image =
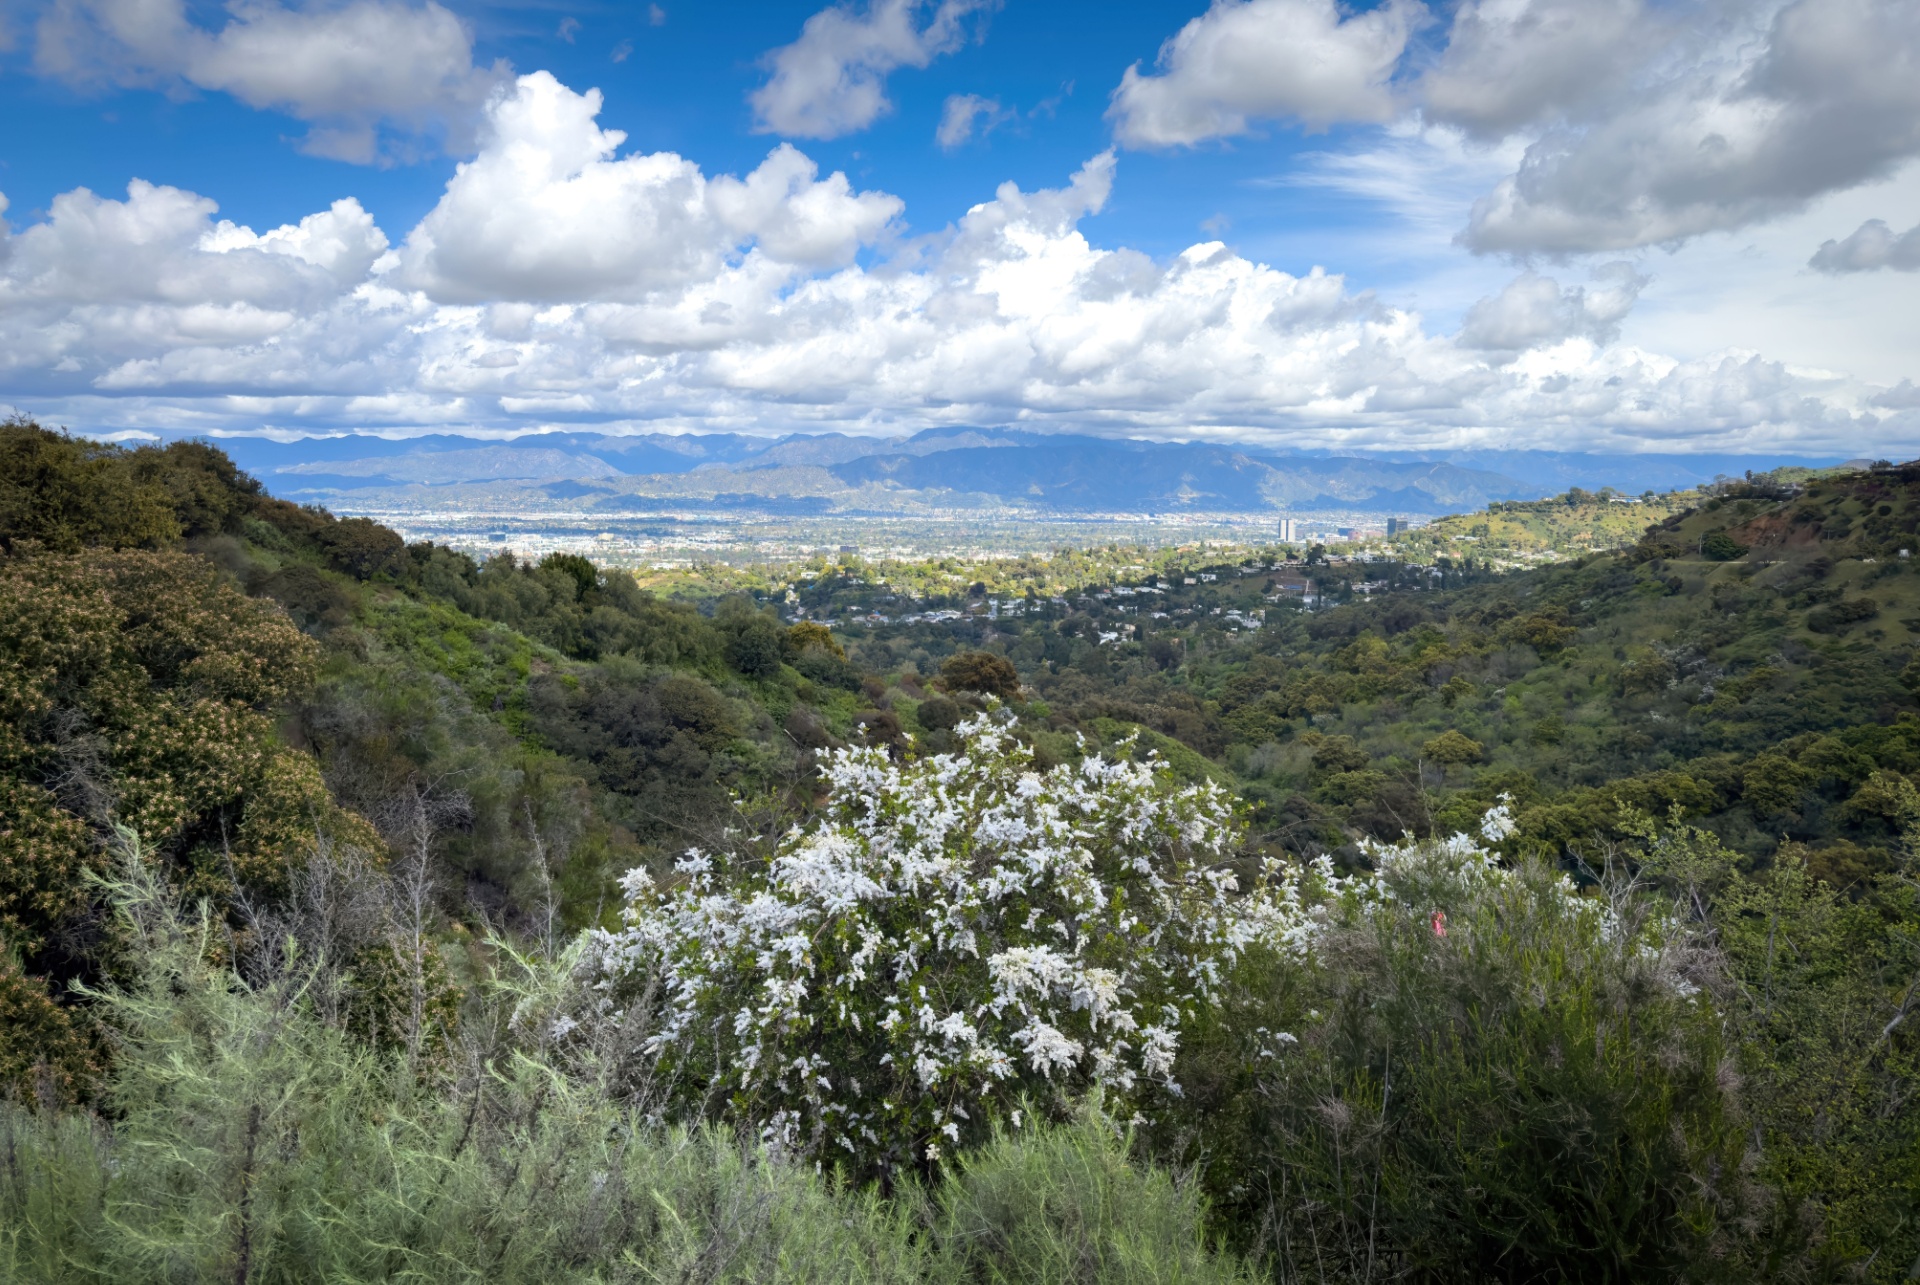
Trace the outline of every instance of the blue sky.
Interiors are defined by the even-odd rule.
[[[848,4],[482,4],[415,0],[18,0],[0,20],[0,181],[0,403],[93,433],[517,433],[554,429],[902,432],[959,422],[1351,448],[1496,445],[1619,450],[1891,451],[1920,439],[1920,290],[1920,8],[1902,0],[1398,0],[1363,7],[1313,0],[1130,4],[877,0]]]
[[[1001,7],[978,15],[963,46],[922,69],[907,68],[887,78],[892,109],[863,131],[802,144],[821,166],[904,198],[910,222],[930,230],[953,220],[1008,179],[1030,190],[1054,185],[1111,142],[1107,96],[1129,64],[1152,61],[1161,42],[1199,11],[1194,4],[1100,4],[1049,0]],[[55,194],[80,186],[115,195],[135,176],[213,196],[224,217],[260,228],[294,221],[342,196],[356,196],[384,227],[410,228],[434,205],[457,161],[442,151],[399,165],[364,166],[308,156],[288,144],[302,129],[284,114],[250,109],[228,95],[177,86],[128,90],[17,73],[0,80],[0,114],[35,125],[0,140],[0,187],[11,199],[13,222],[42,217]],[[747,95],[767,79],[759,60],[770,50],[793,41],[819,4],[764,3],[660,5],[657,25],[643,3],[459,6],[474,35],[474,62],[550,71],[566,85],[603,91],[606,122],[627,132],[630,149],[680,151],[713,172],[741,172],[757,165],[780,136],[757,131]],[[1296,156],[1339,146],[1345,129],[1308,134],[1284,122],[1268,122],[1257,136],[1199,149],[1136,154],[1099,224],[1102,239],[1165,256],[1214,234],[1202,224],[1226,216],[1225,232],[1238,243],[1283,245],[1303,271],[1318,262],[1292,234],[1336,229],[1370,213],[1363,203],[1330,192],[1271,186],[1297,167]],[[934,141],[946,98],[965,93],[996,99],[1010,116],[966,145],[944,150]],[[223,18],[216,6],[196,7],[209,28]],[[16,48],[13,61],[30,70],[30,49]]]

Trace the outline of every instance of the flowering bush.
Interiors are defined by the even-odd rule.
[[[1313,928],[1302,898],[1302,875],[1265,870],[1244,890],[1230,867],[1239,831],[1229,798],[1214,785],[1177,786],[1159,761],[1086,760],[1040,773],[1003,718],[982,715],[959,726],[960,751],[896,765],[880,750],[853,748],[828,757],[829,803],[815,825],[790,833],[768,860],[728,860],[693,850],[663,890],[639,870],[629,874],[625,929],[596,936],[589,957],[603,996],[633,992],[633,978],[652,977],[661,1007],[649,1048],[690,1098],[720,1097],[778,1146],[860,1167],[914,1164],[986,1135],[995,1120],[1019,1127],[1023,1097],[1100,1086],[1123,1112],[1178,1088],[1171,1075],[1183,1025],[1250,951],[1302,952]],[[626,1019],[610,998],[600,1020]]]
[[[1725,986],[1713,947],[1625,863],[1610,865],[1582,889],[1553,862],[1529,854],[1507,863],[1492,851],[1513,833],[1504,801],[1473,834],[1364,846],[1370,867],[1328,887],[1305,966],[1230,997],[1230,1020],[1192,1033],[1184,1063],[1202,1136],[1193,1153],[1229,1224],[1270,1228],[1278,1278],[1380,1279],[1383,1258],[1396,1279],[1617,1280],[1785,1279],[1739,1256],[1771,1235],[1768,1202],[1751,1181],[1737,1080],[1727,1059]]]

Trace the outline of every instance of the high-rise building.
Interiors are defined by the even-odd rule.
[[[1278,521],[1278,537],[1283,542],[1294,542],[1300,539],[1300,525],[1297,519],[1290,518],[1283,518]]]
[[[1399,533],[1407,528],[1405,523],[1400,518],[1390,517],[1387,520],[1387,535],[1390,537]]]

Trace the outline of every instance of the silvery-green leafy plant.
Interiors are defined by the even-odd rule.
[[[721,1100],[776,1147],[865,1171],[932,1163],[1000,1127],[1021,1127],[1023,1103],[1098,1088],[1124,1117],[1180,1090],[1173,1073],[1182,1028],[1252,952],[1303,953],[1314,931],[1312,883],[1333,878],[1328,867],[1244,869],[1232,800],[1213,784],[1181,785],[1157,758],[1100,758],[1039,771],[1001,713],[962,723],[958,751],[896,764],[879,750],[855,748],[829,755],[823,768],[832,793],[821,815],[755,860],[689,852],[662,888],[640,871],[628,876],[624,929],[595,937],[588,963],[604,995],[633,994],[640,976],[660,1004],[649,1046],[662,1071],[694,1099]],[[609,1000],[602,1021],[624,1017]]]

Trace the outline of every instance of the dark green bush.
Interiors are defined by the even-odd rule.
[[[1745,555],[1746,549],[1724,531],[1714,531],[1703,537],[1700,547],[1702,555],[1713,561],[1732,561]]]
[[[1591,1281],[1720,1280],[1775,1269],[1796,1244],[1790,1220],[1754,1176],[1738,1083],[1716,998],[1717,964],[1685,929],[1667,920],[1662,898],[1622,892],[1611,905],[1577,897],[1554,870],[1528,861],[1507,878],[1485,879],[1436,856],[1399,857],[1383,869],[1396,898],[1363,914],[1341,913],[1331,926],[1309,975],[1274,978],[1271,997],[1232,1018],[1249,1071],[1242,1094],[1213,1102],[1223,1127],[1247,1139],[1220,1137],[1215,1186],[1286,1280]],[[1197,1050],[1196,1088],[1218,1095],[1220,1068]]]
[[[965,651],[948,658],[941,666],[940,681],[950,691],[971,691],[996,696],[1002,699],[1012,699],[1018,697],[1021,685],[1017,669],[1005,657],[983,651]]]

